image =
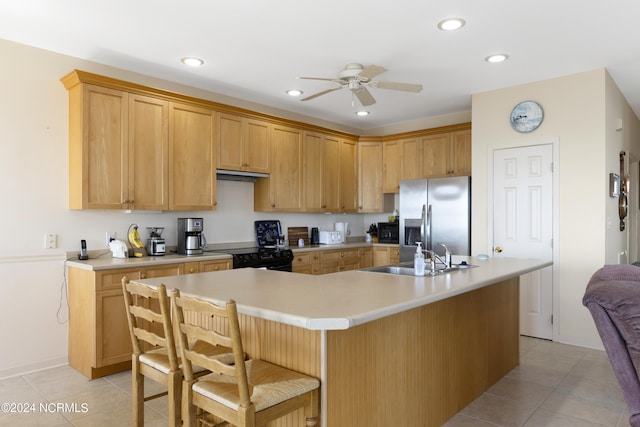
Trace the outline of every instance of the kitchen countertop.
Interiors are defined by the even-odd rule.
[[[205,261],[221,259],[230,259],[232,256],[219,252],[209,252],[205,251],[203,255],[188,256],[172,253],[161,256],[147,256],[139,258],[131,258],[121,259],[112,257],[110,251],[102,252],[97,255],[90,254],[91,258],[89,260],[83,261],[72,258],[67,261],[67,265],[71,267],[95,271],[111,269],[145,267],[164,264]],[[363,242],[349,242],[344,244],[324,245],[307,245],[303,247],[293,246],[285,247],[292,250],[294,254],[312,251],[334,250],[376,246],[398,246],[387,244],[375,244]]]
[[[482,260],[472,257],[459,257],[478,267],[435,276],[414,277],[362,271],[349,271],[318,276],[259,269],[242,269],[139,280],[139,282],[155,287],[163,283],[170,289],[180,289],[182,294],[193,296],[220,303],[234,298],[240,313],[311,330],[336,330],[345,329],[464,293],[552,265],[551,261],[504,258],[493,258]]]

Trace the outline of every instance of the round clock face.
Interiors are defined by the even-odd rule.
[[[510,122],[513,129],[522,133],[526,133],[534,131],[543,121],[543,110],[539,104],[533,101],[523,101],[516,105],[513,109],[510,116]]]

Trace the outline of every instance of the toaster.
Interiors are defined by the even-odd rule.
[[[342,231],[319,231],[319,244],[339,244],[343,243],[342,240]]]

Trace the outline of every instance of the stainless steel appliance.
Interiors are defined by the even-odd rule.
[[[178,218],[178,226],[177,253],[185,255],[201,255],[207,246],[206,239],[203,230],[203,218]]]
[[[399,224],[396,220],[395,222],[380,222],[377,224],[378,230],[378,243],[399,244]]]
[[[146,247],[148,255],[155,256],[161,256],[165,255],[166,249],[165,239],[161,237],[164,227],[146,227],[150,235],[149,239],[147,241]]]
[[[470,209],[471,205],[470,182],[470,177],[452,177],[443,178],[411,180],[401,181],[399,205],[400,213],[399,235],[400,253],[400,262],[413,260],[418,240],[423,243],[424,250],[432,250],[439,255],[444,255],[444,248],[438,244],[444,243],[453,255],[470,255],[471,247],[471,220]]]

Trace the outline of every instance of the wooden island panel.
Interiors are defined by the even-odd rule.
[[[327,331],[327,374],[325,383],[327,400],[326,405],[326,425],[334,427],[399,425],[420,427],[441,425],[472,401],[517,365],[519,360],[518,333],[518,279],[516,278],[344,330]]]

